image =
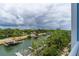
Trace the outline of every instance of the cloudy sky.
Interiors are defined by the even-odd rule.
[[[71,27],[71,4],[39,4],[41,3],[38,4],[34,3],[36,4],[32,3],[34,4],[0,4],[0,28],[12,28],[27,29],[39,29],[37,28],[44,29],[69,29],[70,31]]]

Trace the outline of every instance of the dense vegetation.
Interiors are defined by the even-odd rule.
[[[33,38],[32,42],[32,46],[33,50],[32,51],[32,55],[43,56],[53,56],[62,55],[62,51],[63,52],[65,47],[67,47],[69,53],[70,49],[70,46],[71,32],[70,30],[27,30],[13,29],[0,29],[0,39],[6,38],[9,37],[13,37],[27,35],[35,34],[37,37],[38,38]],[[41,33],[46,33],[43,35],[40,36],[39,34]],[[40,37],[42,36],[42,38]]]
[[[7,37],[11,37],[20,36],[25,34],[22,30],[16,29],[0,29],[0,39],[7,38]]]
[[[32,46],[33,50],[32,49],[33,55],[36,55],[41,56],[39,55],[44,56],[53,56],[62,55],[63,50],[66,46],[68,50],[69,53],[69,47],[70,49],[69,42],[70,44],[71,35],[70,31],[66,30],[48,30],[46,31],[51,32],[50,36],[46,39],[35,40],[32,42]],[[67,55],[67,54],[66,53],[66,55]]]
[[[0,39],[6,38],[9,37],[14,37],[26,35],[31,33],[33,31],[31,30],[23,30],[17,29],[13,29],[7,28],[9,29],[0,29]]]
[[[16,29],[12,29],[8,28],[9,29],[0,29],[0,39],[1,39],[9,37],[14,37],[26,35],[29,35],[33,32],[39,33],[42,32],[46,32],[46,30],[29,30],[31,29],[27,30]]]

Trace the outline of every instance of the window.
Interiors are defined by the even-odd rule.
[[[21,56],[19,55],[24,56],[29,56],[27,55],[32,56],[58,56],[67,55],[68,57],[69,53],[71,54],[70,55],[74,52],[73,48],[74,47],[77,40],[73,40],[77,37],[75,37],[76,32],[74,32],[74,30],[77,31],[75,30],[77,29],[72,27],[73,30],[72,31],[72,41],[71,38],[71,4],[69,3],[61,3],[53,4],[55,3],[49,4],[51,3],[45,4],[40,3],[36,4],[38,3],[32,4],[34,3],[24,4],[18,4],[12,3],[14,4],[0,4],[0,56],[3,55],[3,56],[5,55],[9,56],[11,55],[15,56],[13,55]],[[72,25],[73,23],[76,20],[72,20]],[[76,25],[77,24],[73,25],[75,27]],[[71,45],[72,47],[72,49],[71,49]],[[72,18],[74,19],[74,17]],[[72,52],[71,50],[73,50]],[[72,53],[69,52],[71,51],[71,52]]]

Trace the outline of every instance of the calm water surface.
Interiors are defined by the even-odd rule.
[[[0,56],[15,56],[16,54],[15,53],[19,51],[24,51],[22,50],[29,48],[27,47],[31,46],[31,40],[30,39],[26,40],[28,39],[25,40],[21,43],[17,45],[13,46],[11,46],[7,47],[2,45],[1,47],[0,45]]]
[[[16,54],[15,53],[19,51],[20,52],[25,51],[23,50],[28,49],[29,46],[32,46],[32,40],[34,40],[33,37],[32,39],[28,39],[21,41],[23,42],[17,45],[13,46],[5,47],[7,46],[3,46],[5,45],[0,46],[0,56],[16,56]],[[51,35],[46,35],[48,36],[41,36],[37,39],[46,39]]]

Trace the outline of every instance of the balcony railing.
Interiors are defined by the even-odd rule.
[[[77,56],[78,54],[79,42],[76,42],[76,43],[72,49],[69,55],[70,56]]]

